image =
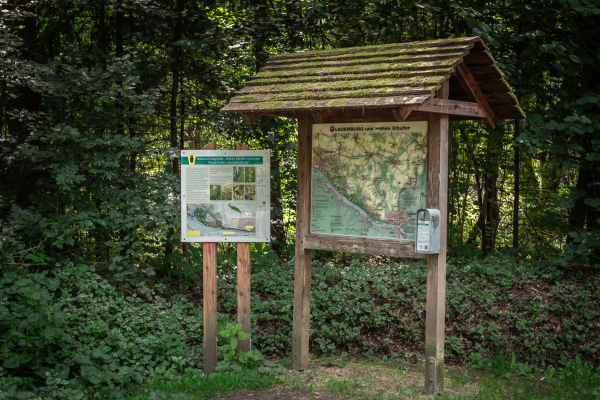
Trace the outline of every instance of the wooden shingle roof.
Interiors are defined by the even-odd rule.
[[[262,113],[310,111],[357,108],[395,108],[405,106],[422,106],[433,97],[443,81],[450,80],[450,100],[470,100],[454,74],[456,67],[463,63],[467,65],[498,119],[517,119],[525,117],[516,99],[485,45],[479,37],[467,37],[419,42],[324,50],[287,54],[271,57],[267,63],[220,112]]]

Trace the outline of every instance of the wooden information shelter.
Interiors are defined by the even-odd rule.
[[[479,37],[462,38],[294,53],[271,57],[267,64],[220,112],[241,113],[246,124],[252,124],[262,115],[294,118],[298,119],[297,209],[293,320],[292,365],[295,370],[308,369],[310,314],[311,271],[312,250],[339,251],[427,259],[426,320],[425,359],[426,366],[425,386],[428,391],[444,392],[444,353],[448,175],[449,120],[481,120],[490,129],[494,129],[499,119],[524,119],[524,114],[485,45]],[[312,148],[312,125],[318,123],[392,122],[390,121],[428,121],[427,166],[427,208],[438,208],[441,213],[441,249],[439,254],[423,255],[414,253],[414,241],[317,234],[310,234]]]

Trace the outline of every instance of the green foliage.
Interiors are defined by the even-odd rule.
[[[285,368],[265,358],[263,354],[258,349],[253,349],[247,352],[238,350],[238,345],[239,341],[249,339],[250,335],[240,330],[242,325],[241,323],[235,324],[227,322],[225,329],[219,332],[219,335],[227,342],[218,348],[225,353],[223,361],[218,362],[218,371],[232,371],[239,372],[245,369],[253,370],[261,374],[277,374],[283,372]]]
[[[446,358],[449,363],[465,360],[473,352],[487,356],[494,347],[515,349],[516,362],[538,365],[558,365],[562,353],[572,358],[578,354],[598,364],[598,334],[595,322],[600,316],[600,309],[587,306],[599,300],[598,293],[593,288],[600,284],[596,269],[583,270],[572,276],[555,274],[552,265],[516,259],[506,256],[453,260],[447,265],[447,309]],[[423,263],[388,263],[366,262],[357,258],[344,267],[330,262],[313,261],[311,292],[311,350],[324,355],[342,351],[357,355],[366,352],[379,357],[401,354],[412,363],[420,358],[415,355],[424,353],[422,332],[424,328],[426,267]],[[293,287],[293,272],[292,263],[276,265],[272,270],[252,275],[252,319],[253,345],[265,354],[283,356],[289,355],[291,340]],[[235,270],[223,266],[219,273],[218,287],[223,288],[218,300],[221,312],[233,314],[237,306]]]
[[[92,392],[102,396],[123,396],[124,392],[138,385],[148,378],[158,376],[168,379],[179,376],[182,372],[202,368],[202,312],[182,296],[165,297],[166,288],[160,284],[149,286],[142,282],[128,288],[119,288],[99,276],[93,269],[85,265],[57,267],[52,277],[47,272],[5,271],[0,283],[0,296],[3,300],[0,310],[0,340],[2,344],[1,363],[0,394],[24,396],[28,393],[64,393],[58,397],[78,399]]]

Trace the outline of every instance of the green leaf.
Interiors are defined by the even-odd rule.
[[[20,364],[20,359],[18,356],[14,355],[8,358],[9,359],[4,360],[3,365],[5,368],[9,368],[10,369],[18,367]]]
[[[232,349],[236,349],[238,345],[238,340],[234,338],[230,339],[230,345]]]
[[[240,340],[244,340],[248,339],[251,335],[245,332],[241,331],[239,331],[238,334],[238,336]]]
[[[468,27],[472,29],[474,29],[478,27],[479,25],[479,20],[475,18],[469,18],[467,22]]]
[[[49,339],[53,337],[55,334],[55,329],[51,327],[48,327],[44,328],[44,336]]]
[[[15,282],[18,286],[26,286],[34,282],[30,281],[32,280],[26,279],[21,279]]]

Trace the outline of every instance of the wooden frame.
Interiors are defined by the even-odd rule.
[[[217,251],[215,242],[204,242],[203,247],[203,321],[204,325],[203,368],[204,373],[215,373],[217,364],[217,284],[216,279]],[[250,243],[238,243],[237,252],[237,302],[238,308],[237,315],[238,323],[242,323],[241,331],[251,334],[250,305]],[[251,338],[238,342],[238,350],[243,351],[251,351]],[[216,142],[213,141],[204,147],[203,150],[216,150]],[[250,148],[238,142],[236,146],[236,150],[248,150]]]
[[[306,248],[313,250],[338,251],[356,253],[383,255],[397,257],[426,259],[425,255],[414,252],[414,240],[404,240],[342,236],[318,234],[305,234],[304,244]]]
[[[390,67],[377,52],[395,48],[410,52],[413,44],[394,44],[377,50],[370,48],[350,48],[346,54],[330,50],[274,56],[255,78],[257,80],[238,93],[221,111],[241,113],[245,122],[250,125],[263,115],[298,119],[298,186],[292,346],[292,366],[296,371],[308,368],[310,316],[311,270],[312,250],[341,251],[427,259],[426,337],[425,342],[425,387],[428,392],[444,392],[445,289],[446,271],[449,121],[479,119],[490,129],[495,129],[498,119],[524,119],[524,114],[484,43],[477,37],[423,42],[419,47],[429,48],[436,59],[436,64],[424,62],[416,67],[414,61],[423,55],[416,54],[397,63],[412,63],[397,79],[391,79],[381,84],[385,90],[364,91]],[[441,216],[441,234],[440,253],[426,256],[414,253],[414,242],[397,240],[310,233],[312,149],[312,125],[326,123],[396,122],[428,120],[427,171],[427,207],[439,209]],[[314,68],[310,61],[351,59],[361,73],[339,73],[328,66]],[[419,77],[437,77],[441,82],[440,89],[404,78]],[[308,86],[299,90],[289,88],[289,83],[305,82]],[[356,81],[356,87],[345,85],[346,81]],[[244,295],[239,291],[238,302]]]

